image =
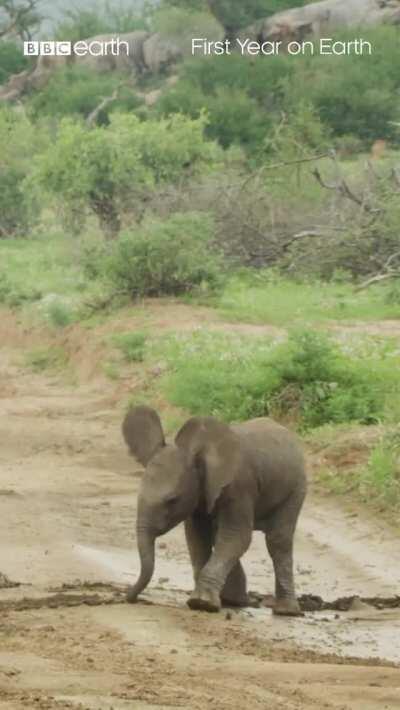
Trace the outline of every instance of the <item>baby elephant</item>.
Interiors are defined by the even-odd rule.
[[[131,452],[146,468],[141,483],[138,500],[137,538],[141,564],[141,572],[136,584],[128,589],[128,602],[134,602],[151,579],[154,570],[155,538],[166,533],[183,521],[194,574],[195,588],[188,601],[189,608],[217,612],[222,604],[244,606],[248,605],[245,575],[240,560],[250,545],[253,530],[259,530],[265,533],[267,547],[273,563],[275,575],[275,595],[274,614],[297,615],[301,613],[295,594],[293,575],[293,539],[298,517],[306,492],[306,480],[302,453],[296,438],[285,428],[267,418],[259,418],[241,424],[229,426],[211,417],[193,417],[186,422],[175,437],[174,445],[166,445],[158,413],[147,406],[137,406],[126,414],[122,428],[124,438]]]

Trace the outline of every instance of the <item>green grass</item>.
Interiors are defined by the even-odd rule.
[[[326,488],[335,494],[350,495],[360,500],[371,507],[384,512],[395,512],[396,516],[395,521],[398,522],[398,513],[400,509],[400,432],[398,424],[394,427],[381,428],[370,437],[365,437],[366,432],[358,427],[328,426],[323,427],[319,430],[315,430],[308,438],[308,442],[314,450],[328,449],[333,447],[338,455],[337,461],[319,471],[316,479]],[[342,457],[346,458],[346,451],[350,456],[350,461],[354,455],[362,457],[360,463],[350,467],[342,467],[340,461]]]
[[[283,421],[290,421],[301,429],[309,429],[329,422],[333,423],[355,421],[367,423],[394,419],[398,410],[400,387],[399,351],[382,343],[369,352],[364,343],[339,345],[323,334],[310,331],[294,331],[286,342],[258,337],[249,339],[244,337],[200,331],[194,334],[159,340],[149,346],[148,355],[150,359],[163,357],[167,364],[167,373],[161,380],[161,387],[170,402],[194,414],[203,415],[210,414],[227,421],[236,421],[268,414]]]
[[[79,292],[82,286],[82,277],[79,265],[79,259],[74,259],[72,245],[68,240],[57,235],[45,235],[47,237],[23,239],[0,239],[0,275],[1,279],[0,298],[6,305],[17,306],[29,302],[34,302],[50,294],[56,294],[60,296],[70,296]]]
[[[143,362],[145,357],[147,334],[141,330],[129,333],[115,335],[112,340],[115,346],[121,351],[126,362]]]
[[[284,278],[270,277],[267,272],[256,272],[230,278],[216,305],[221,315],[234,321],[271,324],[285,327],[304,323],[355,320],[373,321],[400,317],[400,304],[387,302],[388,287],[382,286],[372,287],[357,293],[352,285],[347,283],[297,283]]]
[[[49,346],[42,347],[33,349],[25,354],[25,365],[36,372],[43,372],[47,370],[54,371],[58,371],[66,367],[68,361],[68,357],[63,347]]]

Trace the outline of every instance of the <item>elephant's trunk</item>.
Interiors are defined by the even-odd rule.
[[[132,603],[136,601],[137,597],[149,583],[153,575],[155,562],[155,539],[156,535],[147,529],[138,529],[137,534],[137,542],[141,565],[141,569],[139,577],[134,586],[129,586],[127,594],[127,600]]]

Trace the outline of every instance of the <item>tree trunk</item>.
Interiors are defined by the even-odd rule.
[[[105,196],[92,196],[90,201],[92,209],[95,213],[99,220],[100,226],[107,240],[115,239],[118,235],[121,228],[121,224],[119,214],[113,198],[112,196]]]

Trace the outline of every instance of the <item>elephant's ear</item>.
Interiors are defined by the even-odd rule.
[[[122,424],[122,431],[124,439],[131,452],[144,467],[149,461],[159,449],[165,445],[165,440],[159,416],[155,410],[145,405],[132,408],[126,414]]]
[[[204,473],[204,489],[208,514],[212,511],[223,489],[235,479],[242,465],[243,455],[241,442],[238,436],[225,424],[211,417],[193,417],[186,422],[175,437],[175,445],[184,452],[188,465],[198,465]]]

